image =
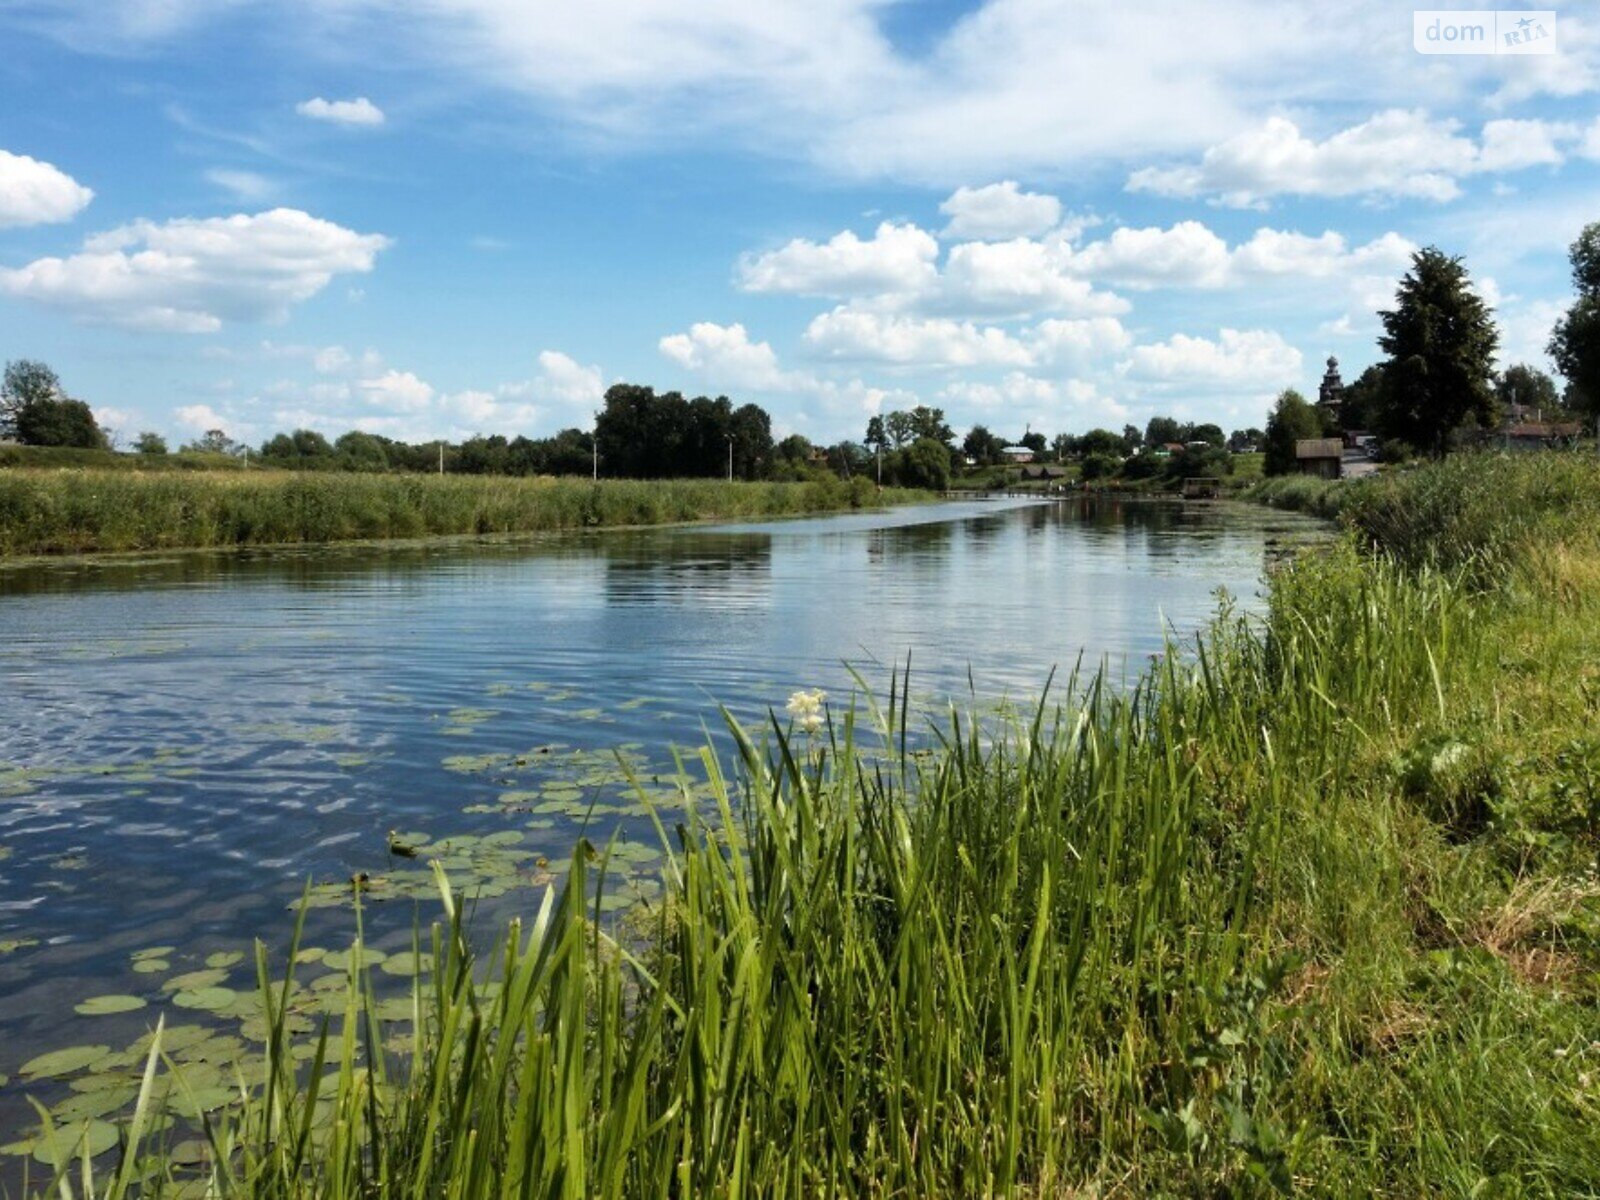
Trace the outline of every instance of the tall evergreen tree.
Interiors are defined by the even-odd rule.
[[[1474,290],[1459,257],[1452,257],[1432,246],[1415,253],[1411,269],[1400,281],[1394,309],[1379,313],[1385,331],[1378,342],[1388,357],[1384,370],[1377,424],[1382,434],[1442,454],[1450,435],[1467,424],[1492,425],[1498,410],[1493,389],[1493,361],[1499,337],[1490,310]]]
[[[1587,225],[1570,249],[1574,288],[1578,295],[1571,308],[1555,325],[1547,350],[1557,368],[1567,380],[1569,401],[1588,415],[1600,421],[1600,222]]]

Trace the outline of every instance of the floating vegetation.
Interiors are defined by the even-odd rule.
[[[163,991],[183,991],[217,986],[226,980],[228,973],[224,968],[206,968],[171,977],[162,984]]]
[[[147,1003],[144,999],[131,995],[108,994],[89,998],[76,1005],[74,1011],[81,1015],[90,1016],[113,1015],[137,1010],[146,1007]]]
[[[0,956],[7,955],[39,945],[38,939],[30,937],[21,937],[17,938],[6,938],[0,939]]]
[[[219,1011],[230,1009],[238,998],[238,994],[233,989],[221,986],[204,986],[177,992],[172,998],[172,1003],[180,1008]]]
[[[18,1072],[25,1079],[40,1079],[61,1077],[81,1071],[109,1054],[111,1050],[108,1045],[85,1045],[54,1050],[35,1057],[22,1064]]]

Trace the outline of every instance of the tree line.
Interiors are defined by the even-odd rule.
[[[1394,308],[1378,313],[1383,329],[1377,343],[1385,356],[1346,386],[1337,412],[1314,406],[1292,388],[1279,395],[1267,422],[1265,445],[1267,474],[1284,474],[1296,469],[1295,442],[1359,431],[1376,436],[1381,458],[1400,460],[1420,453],[1437,456],[1498,426],[1509,414],[1531,412],[1548,421],[1600,421],[1600,222],[1583,229],[1569,251],[1576,300],[1552,329],[1546,351],[1567,383],[1563,392],[1546,372],[1521,362],[1496,372],[1494,362],[1500,340],[1491,309],[1476,292],[1462,259],[1431,246],[1418,251],[1397,289]]]

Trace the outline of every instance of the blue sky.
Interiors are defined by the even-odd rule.
[[[957,427],[1080,432],[1167,412],[1232,428],[1259,423],[1278,389],[1314,387],[1329,352],[1353,375],[1375,356],[1376,319],[1412,249],[1430,243],[1463,256],[1504,327],[1503,361],[1535,361],[1569,291],[1565,247],[1600,210],[1600,21],[1589,4],[1556,10],[1553,55],[1420,56],[1412,46],[1412,10],[1388,3],[1078,0],[674,0],[0,0],[0,358],[43,358],[125,438],[148,427],[183,440],[214,426],[251,441],[294,426],[419,438],[588,426],[605,386],[621,379],[763,403],[783,433],[859,438],[871,412],[921,402],[942,406]]]

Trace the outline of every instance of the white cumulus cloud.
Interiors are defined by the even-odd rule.
[[[95,193],[52,164],[0,149],[0,228],[65,222],[71,220],[90,203]]]
[[[584,366],[565,353],[554,350],[544,350],[537,356],[541,374],[532,382],[531,390],[535,396],[569,405],[592,406],[599,403],[603,396],[605,388],[603,372],[599,366]]]
[[[1219,287],[1227,283],[1230,260],[1228,245],[1203,223],[1188,219],[1166,229],[1120,227],[1107,238],[1090,244],[1075,255],[1074,268],[1085,274],[1138,287],[1168,286]]]
[[[939,289],[925,306],[944,312],[992,317],[1022,316],[1047,312],[1065,312],[1080,315],[1125,313],[1129,308],[1127,302],[1113,293],[1096,290],[1084,277],[1071,244],[1064,236],[1039,240],[1020,238],[1006,241],[962,243],[951,248],[939,280]]]
[[[175,417],[182,427],[198,432],[205,432],[215,429],[231,434],[236,427],[231,419],[220,414],[209,405],[200,404],[179,407],[175,411]]]
[[[942,234],[946,239],[1003,240],[1042,234],[1055,227],[1061,220],[1061,202],[1053,195],[1021,191],[1017,182],[1009,180],[981,187],[960,187],[940,205],[940,211],[950,219]]]
[[[0,268],[0,292],[63,310],[78,319],[140,330],[191,333],[215,331],[228,321],[270,321],[284,318],[292,307],[318,294],[338,275],[367,273],[390,240],[378,234],[362,234],[297,210],[280,208],[258,214],[200,219],[178,219],[159,224],[141,220],[86,239],[81,252],[66,258],[46,257],[16,269]]]
[[[711,322],[697,322],[685,333],[669,335],[659,339],[658,348],[663,355],[683,368],[703,374],[719,385],[763,391],[788,391],[803,383],[802,379],[780,369],[776,354],[767,341],[751,341],[745,327],[740,323],[724,326]]]
[[[824,243],[796,238],[777,250],[746,256],[739,262],[738,279],[745,291],[845,298],[886,293],[916,293],[933,286],[939,247],[933,236],[913,224],[883,222],[871,239],[862,239],[851,231],[843,231]]]
[[[946,318],[923,318],[841,306],[812,319],[802,337],[812,351],[826,358],[928,366],[1026,365],[1032,360],[1027,347],[1002,328]]]
[[[365,401],[373,407],[389,412],[413,413],[426,409],[435,396],[436,389],[413,373],[391,369],[380,376],[359,381],[357,386]]]
[[[1166,341],[1135,347],[1124,366],[1132,377],[1171,383],[1245,385],[1256,390],[1293,382],[1300,373],[1302,358],[1300,351],[1286,342],[1275,330],[1236,330],[1223,328],[1215,340],[1178,333]]]

